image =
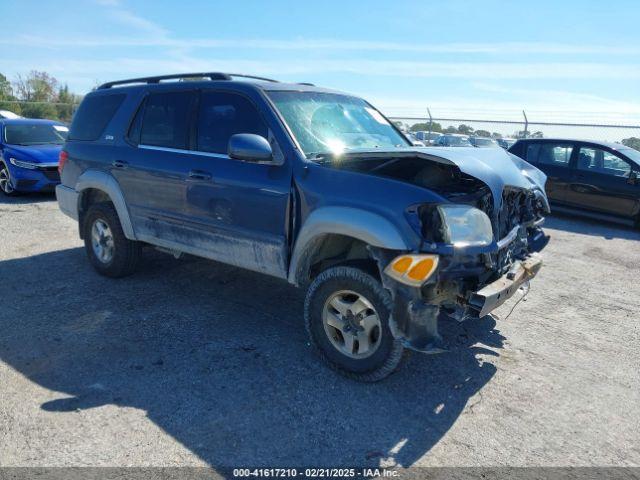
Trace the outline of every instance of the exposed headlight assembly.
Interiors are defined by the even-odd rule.
[[[34,170],[38,168],[38,164],[30,162],[22,161],[12,157],[9,158],[10,163],[16,166],[16,167]]]
[[[482,210],[466,205],[450,204],[446,204],[436,207],[442,222],[442,227],[443,241],[456,247],[477,246],[483,246],[491,244],[493,240],[493,234],[491,222],[488,216]]]

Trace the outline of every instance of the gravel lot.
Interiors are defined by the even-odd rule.
[[[301,318],[303,292],[272,278],[191,257],[179,260],[148,248],[140,273],[120,281],[98,277],[87,261],[73,221],[61,215],[52,196],[32,196],[0,201],[0,466],[105,466],[208,465],[214,467],[312,465],[545,466],[640,465],[640,338],[638,324],[640,233],[621,227],[559,217],[548,218],[547,229],[553,239],[544,253],[545,265],[526,300],[506,319],[512,302],[482,321],[444,325],[452,339],[449,353],[438,356],[412,355],[402,370],[381,384],[367,385],[345,380],[322,366],[307,343]]]

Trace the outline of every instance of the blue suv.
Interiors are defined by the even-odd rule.
[[[324,361],[338,372],[361,381],[378,381],[397,369],[405,348],[433,354],[444,351],[447,344],[438,331],[438,321],[484,317],[538,273],[542,261],[537,253],[549,240],[540,227],[549,206],[544,192],[545,174],[502,149],[448,148],[414,148],[390,120],[361,98],[307,84],[289,84],[256,77],[218,73],[196,73],[108,82],[87,95],[75,115],[60,161],[62,184],[55,189],[61,210],[76,220],[91,264],[104,276],[119,277],[133,273],[145,243],[178,256],[185,252],[274,276],[307,289],[304,316],[307,333]]]
[[[59,182],[58,162],[60,153],[69,129],[64,124],[48,120],[26,119],[18,119],[0,119],[0,191],[6,195],[14,195],[20,192],[51,192]]]

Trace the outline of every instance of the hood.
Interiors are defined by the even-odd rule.
[[[331,160],[331,164],[337,168],[343,168],[393,178],[435,190],[441,190],[443,185],[447,184],[447,188],[456,188],[456,183],[451,181],[449,174],[453,167],[464,174],[480,181],[490,189],[494,198],[500,199],[505,187],[511,187],[538,191],[548,209],[545,189],[546,175],[532,165],[500,148],[485,149],[460,147],[449,148],[443,147],[431,147],[417,148],[410,148],[386,151],[377,150],[349,152]],[[495,209],[500,208],[496,201]]]
[[[14,156],[19,160],[23,160],[38,163],[57,163],[62,146],[63,145],[48,144],[43,145],[35,145],[29,146],[9,145],[6,147],[4,155],[5,157]]]
[[[543,193],[547,177],[542,171],[518,157],[502,149],[454,148],[424,148],[416,151],[420,153],[437,157],[455,164],[461,171],[482,181],[491,189],[495,198],[499,198],[501,193],[506,186],[528,189],[538,189]]]

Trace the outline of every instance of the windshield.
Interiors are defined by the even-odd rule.
[[[14,124],[5,126],[5,140],[7,144],[22,145],[57,144],[63,144],[66,138],[68,131],[67,127],[61,125],[41,124]]]
[[[636,150],[632,148],[622,148],[618,151],[623,154],[640,166],[640,151]]]
[[[446,143],[450,146],[471,146],[471,144],[468,138],[469,137],[461,137],[449,136],[451,137],[446,137]]]
[[[496,147],[497,143],[491,139],[483,138],[476,138],[475,137],[474,142],[477,146],[488,147]]]
[[[351,150],[383,148],[387,149],[411,146],[407,140],[375,109],[361,99],[344,95],[312,92],[273,91],[268,94],[288,125],[308,159],[326,153],[337,154]]]

